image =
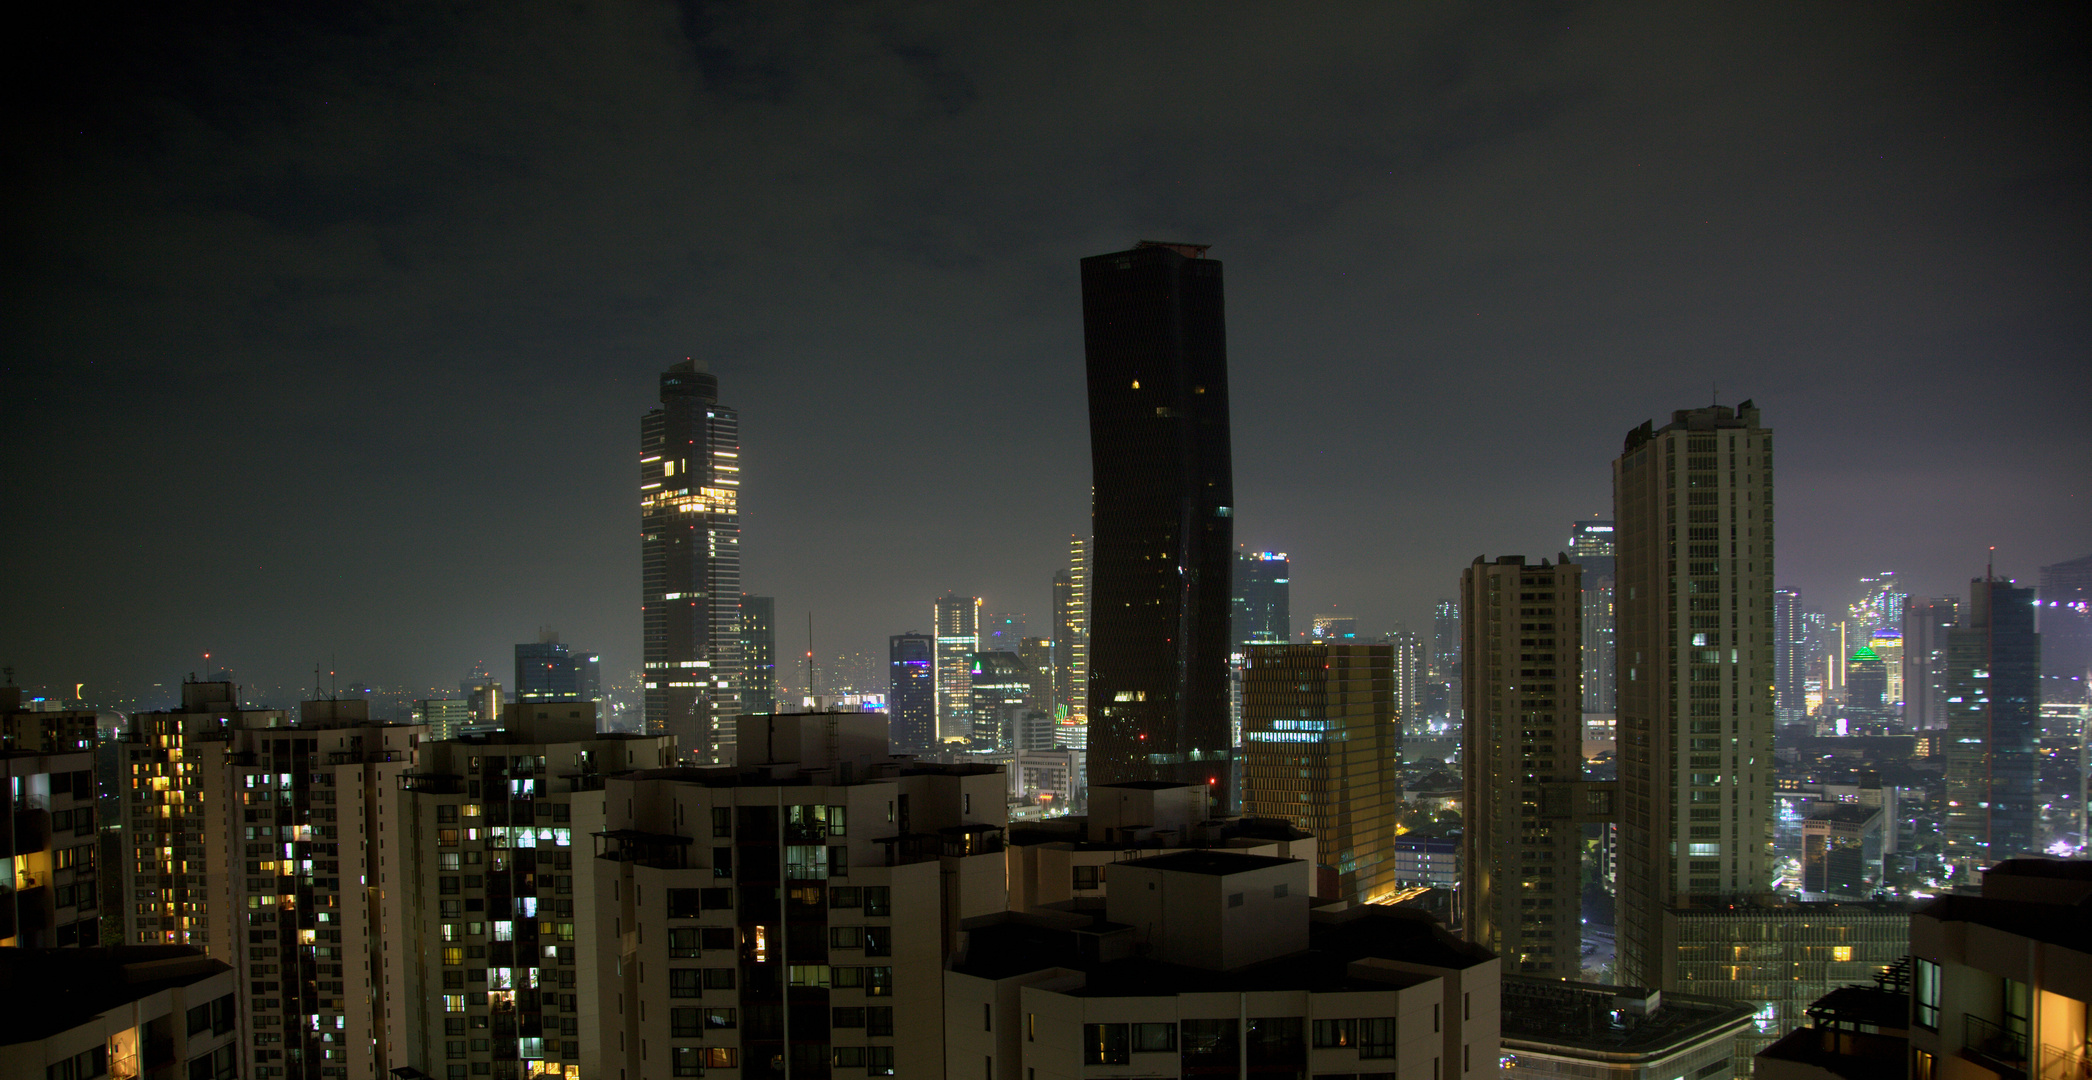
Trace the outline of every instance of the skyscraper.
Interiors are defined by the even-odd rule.
[[[1751,401],[1735,407],[1713,406],[1677,411],[1671,423],[1659,429],[1649,422],[1630,432],[1613,467],[1617,547],[1618,721],[1620,804],[1618,884],[1619,983],[1658,987],[1660,919],[1664,909],[1766,894],[1772,883],[1774,684],[1772,438]]]
[[[1579,622],[1585,596],[1578,567],[1565,557],[1557,564],[1527,565],[1523,556],[1502,556],[1492,563],[1478,557],[1462,576],[1463,667],[1467,671],[1462,738],[1465,816],[1463,894],[1468,939],[1501,955],[1507,971],[1550,978],[1577,978],[1581,969],[1581,852],[1582,708]]]
[[[890,636],[889,729],[890,751],[895,754],[923,754],[937,746],[936,724],[935,639],[930,635],[909,633]]]
[[[775,601],[773,597],[743,594],[741,601],[741,631],[744,669],[743,710],[748,713],[774,713],[778,711],[777,696]]]
[[[1089,608],[1088,603],[1088,539],[1071,535],[1069,567],[1055,575],[1053,589],[1054,609],[1055,714],[1062,721],[1081,722],[1087,717]]]
[[[1807,715],[1805,700],[1807,632],[1802,617],[1800,592],[1792,589],[1775,590],[1773,619],[1774,681],[1776,718],[1781,721],[1797,721]]]
[[[1017,651],[985,650],[970,656],[970,687],[972,695],[972,731],[969,741],[971,750],[1005,752],[1013,748],[1018,725],[1028,707],[1027,702],[1031,689],[1030,671]]]
[[[1367,901],[1394,888],[1393,844],[1399,809],[1398,767],[1402,741],[1395,715],[1392,685],[1393,651],[1387,644],[1252,644],[1244,674],[1243,812],[1251,817],[1284,819],[1316,835],[1320,860],[1315,894],[1355,902]]]
[[[1947,635],[1958,622],[1958,600],[1952,597],[1913,597],[1906,600],[1902,623],[1904,640],[1903,663],[1906,700],[1905,729],[1914,733],[1943,729],[1947,722],[1946,682],[1947,672]]]
[[[1287,554],[1280,552],[1240,552],[1235,562],[1230,637],[1231,647],[1252,643],[1285,643],[1291,641],[1289,608],[1290,564]]]
[[[1232,479],[1221,263],[1205,258],[1202,246],[1144,242],[1130,250],[1085,258],[1081,270],[1093,476],[1094,559],[1091,592],[1089,784],[1150,780],[1218,784],[1227,776],[1230,751],[1227,645],[1234,552]]]
[[[1615,648],[1614,589],[1615,582],[1614,549],[1615,522],[1596,519],[1574,521],[1568,549],[1581,569],[1582,590],[1581,601],[1582,712],[1607,714],[1615,711],[1616,695],[1614,686]]]
[[[1974,883],[1976,872],[2009,858],[2035,852],[2038,802],[2039,677],[2043,643],[2035,630],[2034,589],[2016,587],[2009,581],[1988,576],[1972,581],[1970,603],[1962,624],[1947,633],[1947,674],[1946,807],[1942,831],[1943,857],[1953,883]]]
[[[966,740],[972,737],[972,700],[971,679],[972,657],[979,649],[979,626],[981,603],[979,598],[949,595],[935,602],[933,611],[936,639],[935,676],[937,689],[936,710],[936,735],[939,741],[949,739]]]
[[[541,631],[539,642],[514,645],[515,673],[515,701],[548,700],[594,700],[599,697],[599,661],[595,654],[579,651],[560,641],[555,631]]]
[[[2092,697],[2087,688],[2092,685],[2092,555],[2040,568],[2037,630],[2042,636],[2043,701],[2077,703]]]
[[[1385,639],[1392,649],[1393,681],[1392,685],[1396,720],[1406,731],[1420,730],[1425,654],[1421,637],[1413,631],[1398,629],[1387,634]]]
[[[658,405],[641,418],[641,489],[644,715],[648,734],[675,734],[681,752],[712,763],[732,763],[733,718],[741,712],[740,572],[738,498],[738,411],[718,402],[718,378],[687,359],[660,374]]]

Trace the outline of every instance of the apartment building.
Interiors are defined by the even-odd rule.
[[[883,716],[854,713],[807,713],[740,717],[737,766],[646,769],[605,779],[605,827],[594,837],[595,930],[613,944],[595,958],[601,1006],[601,1077],[635,1080],[714,1074],[760,1077],[791,1075],[942,1077],[945,1022],[942,974],[963,920],[1005,910],[1005,776],[992,766],[923,764],[888,756]]]
[[[1311,862],[1204,849],[1117,863],[1104,910],[1009,912],[968,924],[964,949],[946,976],[945,1075],[1005,1080],[1074,1080],[1087,1077],[1296,1076],[1458,1080],[1498,1074],[1500,1053],[1499,962],[1484,950],[1455,939],[1426,914],[1378,905],[1344,905],[1336,912],[1309,912]]]

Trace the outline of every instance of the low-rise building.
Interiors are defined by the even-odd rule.
[[[1118,863],[1103,910],[1008,912],[968,923],[965,948],[945,977],[945,1074],[1003,1080],[1250,1075],[1469,1080],[1497,1072],[1499,1053],[1499,962],[1484,950],[1453,938],[1430,916],[1380,905],[1331,905],[1338,911],[1310,912],[1309,861],[1196,849]]]

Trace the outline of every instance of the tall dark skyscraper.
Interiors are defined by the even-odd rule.
[[[775,601],[773,597],[743,594],[741,606],[741,635],[744,667],[743,710],[748,713],[777,713],[777,695]]]
[[[1250,643],[1290,643],[1290,563],[1286,553],[1264,552],[1240,552],[1236,561],[1234,572],[1230,645],[1236,647]]]
[[[1150,780],[1220,784],[1228,777],[1231,748],[1228,671],[1233,499],[1221,262],[1205,258],[1202,246],[1144,242],[1130,250],[1085,258],[1081,270],[1093,475],[1093,554],[1091,579],[1089,784]]]
[[[719,403],[717,378],[689,359],[660,374],[660,405],[641,418],[641,478],[643,611],[644,711],[647,733],[676,735],[678,750],[704,762],[733,763],[734,717],[741,712],[742,647],[738,501],[739,469],[738,412]]]
[[[2037,598],[2038,630],[2042,637],[2043,700],[2056,703],[2080,703],[2092,698],[2087,686],[2092,686],[2092,556],[2041,567]]]
[[[890,752],[896,754],[916,754],[928,752],[937,745],[936,716],[935,638],[928,634],[909,633],[890,636],[889,733]]]
[[[1948,712],[1946,698],[1948,636],[1958,623],[1959,602],[1956,598],[1911,596],[1906,600],[1902,622],[1905,711],[1904,728],[1911,732],[1933,731],[1945,728]]]
[[[2035,631],[2034,590],[1988,576],[1972,581],[1970,603],[1961,625],[1947,632],[1946,720],[1946,809],[1942,834],[1945,862],[1955,883],[1973,882],[1977,872],[2008,858],[2036,853],[2040,670],[2043,641]]]

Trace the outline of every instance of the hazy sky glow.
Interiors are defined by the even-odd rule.
[[[1475,554],[1554,554],[1572,519],[1609,512],[1609,462],[1629,428],[1684,406],[1753,397],[1777,433],[1778,575],[1816,606],[1842,605],[1860,574],[1894,567],[1920,592],[1962,592],[1994,543],[2003,574],[2092,553],[2092,192],[2083,5],[1003,5],[331,4],[279,12],[156,5],[46,6],[10,46],[23,111],[5,151],[13,275],[0,314],[6,564],[0,657],[26,686],[140,687],[225,658],[246,682],[298,686],[323,656],[357,679],[442,686],[551,624],[622,673],[638,664],[637,425],[660,369],[688,355],[708,361],[743,418],[745,588],[775,595],[792,647],[811,608],[823,649],[884,650],[886,634],[928,627],[931,600],[954,589],[1043,620],[1068,533],[1086,531],[1088,469],[1076,260],[1150,238],[1208,243],[1227,271],[1239,541],[1293,554],[1295,621],[1338,607],[1374,630],[1421,619]]]

